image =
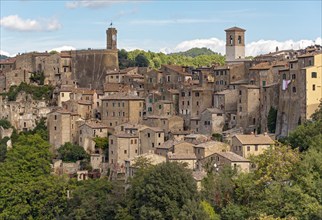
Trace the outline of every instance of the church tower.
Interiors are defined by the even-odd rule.
[[[117,30],[115,28],[111,27],[106,30],[107,40],[107,49],[109,49],[116,50],[117,48]]]
[[[226,60],[227,62],[238,61],[238,59],[244,59],[245,57],[245,31],[247,31],[243,29],[238,27],[233,27],[225,30],[226,34]]]

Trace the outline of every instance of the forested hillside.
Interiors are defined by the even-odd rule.
[[[185,52],[171,54],[157,53],[149,51],[148,52],[141,50],[135,50],[127,52],[125,49],[119,50],[119,65],[121,69],[134,66],[142,66],[146,67],[148,66],[152,68],[159,68],[163,64],[170,64],[190,66],[198,67],[205,66],[210,66],[215,63],[224,64],[225,60],[225,57],[219,54],[217,54],[210,50],[205,48],[194,48]]]

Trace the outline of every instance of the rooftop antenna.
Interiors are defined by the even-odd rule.
[[[112,21],[111,20],[110,27],[114,26],[113,25]]]

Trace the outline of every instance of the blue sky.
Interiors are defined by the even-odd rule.
[[[224,29],[234,26],[238,26],[246,29],[246,54],[253,55],[273,51],[277,45],[281,49],[287,49],[292,48],[297,49],[315,43],[321,44],[321,7],[321,1],[172,1],[107,1],[103,0],[97,1],[64,1],[0,0],[1,4],[0,51],[4,54],[12,55],[18,53],[33,51],[44,51],[53,49],[88,48],[105,48],[105,32],[111,21],[118,30],[118,48],[124,48],[130,50],[138,48],[146,50],[168,52],[181,51],[196,46],[200,47],[204,46],[224,54],[225,34]]]

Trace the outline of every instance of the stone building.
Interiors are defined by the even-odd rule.
[[[139,168],[135,166],[135,164],[140,158],[144,158],[145,159],[151,163],[151,165],[155,165],[166,162],[166,157],[155,154],[153,152],[150,152],[143,154],[134,157],[125,161],[125,180],[127,180],[129,178],[134,176],[138,169]]]
[[[249,158],[252,155],[256,156],[261,154],[266,150],[272,145],[274,144],[274,142],[271,137],[266,134],[261,135],[257,135],[252,134],[248,135],[236,135],[232,137],[232,140],[231,151],[245,158]]]
[[[258,86],[252,85],[242,85],[244,86],[240,86],[238,95],[237,110],[237,127],[242,127],[246,133],[255,132],[253,133],[257,132],[260,123],[259,119],[260,115],[260,90]]]
[[[68,111],[64,109],[58,108],[48,113],[47,118],[47,124],[49,135],[49,143],[53,146],[54,150],[56,150],[62,145],[63,145],[68,142],[76,144],[78,143],[78,129],[77,129],[80,124],[80,123],[84,123],[80,119],[79,115],[76,114]]]
[[[297,59],[289,62],[289,67],[280,70],[280,82],[278,112],[277,118],[276,135],[281,136],[286,136],[300,124],[311,117],[311,116],[317,108],[322,98],[321,75],[322,75],[321,66],[322,55],[320,51],[299,56]]]
[[[238,27],[233,27],[225,30],[226,34],[226,62],[236,61],[236,60],[245,58],[245,30]]]
[[[121,133],[120,134],[116,134],[112,135],[109,136],[109,161],[110,167],[114,172],[119,173],[125,173],[125,160],[128,160],[134,157],[139,155],[139,137],[137,134]]]
[[[14,58],[8,58],[6,59],[1,59],[0,62],[0,73],[5,73],[10,71],[14,69],[15,69],[15,63],[16,59]]]
[[[247,159],[232,152],[226,151],[228,152],[218,152],[208,156],[200,161],[200,163],[204,165],[208,163],[208,167],[209,166],[209,162],[211,167],[213,167],[214,171],[219,172],[226,166],[230,166],[233,169],[237,169],[238,172],[244,172],[248,173],[250,169],[250,160]]]
[[[186,129],[190,127],[190,118],[200,117],[201,112],[202,112],[206,109],[212,107],[212,90],[201,88],[193,88],[189,87],[191,88],[185,88],[181,90],[180,89],[179,104],[179,116],[183,117],[185,121],[185,125]]]
[[[214,107],[222,110],[226,113],[236,113],[237,111],[238,89],[230,89],[228,90],[224,90],[220,92],[216,92],[214,95]]]
[[[134,95],[121,93],[116,93],[105,97],[101,99],[102,103],[102,114],[101,112],[102,122],[105,124],[111,129],[118,125],[126,122],[135,123],[139,123],[142,119],[143,115],[144,103],[144,99]]]
[[[182,118],[178,116],[162,116],[152,115],[144,118],[143,123],[151,127],[158,127],[164,130],[166,136],[167,138],[168,133],[173,132],[179,131],[183,131],[184,130],[183,127],[184,123],[183,118]]]
[[[162,129],[155,127],[147,127],[147,128],[140,130],[139,134],[140,140],[140,148],[139,153],[142,154],[150,152],[154,152],[157,146],[159,146],[164,143],[165,137],[163,129]]]
[[[79,135],[78,144],[83,147],[85,151],[91,154],[96,152],[94,139],[97,137],[106,138],[108,137],[108,130],[107,126],[98,121],[86,121],[86,122],[80,125],[78,129],[79,131]]]
[[[208,141],[194,146],[194,151],[196,155],[198,160],[200,160],[213,154],[218,152],[229,151],[229,145],[222,142],[214,141]]]

